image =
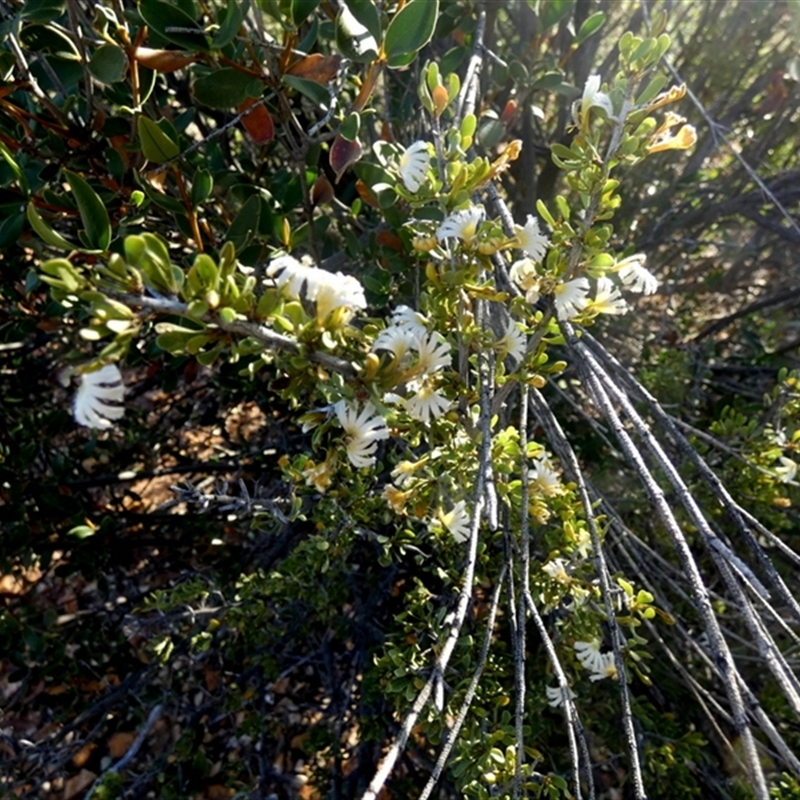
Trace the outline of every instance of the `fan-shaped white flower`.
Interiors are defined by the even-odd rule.
[[[532,259],[538,262],[542,260],[550,243],[548,237],[543,234],[540,229],[538,220],[533,216],[529,214],[525,226],[516,226],[517,240],[521,249]]]
[[[571,580],[569,573],[567,569],[568,563],[565,559],[557,558],[542,566],[542,570],[556,581],[562,584],[569,584]]]
[[[115,364],[108,364],[97,370],[81,375],[79,387],[74,397],[72,410],[75,421],[84,426],[104,430],[112,427],[112,420],[120,419],[124,414],[124,408],[117,404],[123,400],[125,391],[120,370]]]
[[[450,344],[441,338],[438,333],[432,332],[426,336],[418,338],[417,342],[418,360],[417,365],[418,369],[428,374],[432,374],[451,365]]]
[[[596,664],[600,664],[602,659],[601,647],[601,643],[599,639],[594,639],[590,641],[576,641],[574,645],[576,656],[582,665],[587,669],[592,670]]]
[[[420,421],[427,425],[431,419],[435,419],[443,415],[451,405],[450,401],[434,389],[427,377],[420,381],[410,381],[407,388],[412,394],[405,401],[405,408],[411,417]]]
[[[613,652],[609,652],[600,655],[599,659],[593,662],[590,670],[592,674],[590,676],[590,681],[595,682],[609,677],[615,679],[619,677]]]
[[[533,260],[528,258],[515,261],[510,270],[509,275],[510,279],[525,293],[526,301],[533,306],[539,299],[540,295],[540,277],[537,271],[536,265]]]
[[[588,114],[593,107],[597,107],[603,109],[609,117],[613,117],[613,105],[609,95],[599,90],[601,81],[600,74],[593,74],[588,77],[580,103],[578,113],[578,103],[576,102],[573,107],[573,117],[577,125],[581,125],[582,120],[586,119]]]
[[[511,356],[516,363],[520,363],[524,357],[527,349],[527,336],[524,332],[519,324],[514,319],[509,319],[505,332],[502,338],[497,341],[496,346],[503,352]]]
[[[588,305],[589,280],[583,276],[560,284],[554,289],[554,302],[558,318],[562,320],[568,320],[579,314]]]
[[[528,471],[528,479],[530,484],[542,495],[546,497],[551,497],[560,494],[563,488],[558,475],[545,458],[541,456],[534,459],[532,468]]]
[[[453,509],[446,514],[439,510],[439,519],[458,542],[465,542],[469,538],[470,532],[471,517],[466,508],[466,502],[462,500],[457,502]]]
[[[399,168],[400,176],[405,186],[412,192],[416,192],[426,177],[431,158],[428,143],[424,141],[417,141],[407,148],[400,159]]]
[[[469,245],[475,237],[478,227],[484,216],[484,210],[482,206],[476,205],[469,208],[454,212],[446,217],[440,225],[436,234],[438,240],[442,242],[452,238],[461,240]]]
[[[403,358],[410,350],[415,349],[419,340],[419,336],[411,326],[395,325],[391,325],[378,334],[373,342],[372,347],[372,351],[383,350],[391,352],[398,360],[402,360]]]
[[[548,704],[552,707],[558,707],[564,704],[567,697],[571,700],[576,697],[575,693],[569,688],[563,689],[558,686],[553,687],[546,687],[546,693],[548,700]]]
[[[603,277],[598,280],[595,300],[593,301],[592,306],[600,314],[619,315],[626,313],[628,309],[627,305],[619,290],[609,278]]]
[[[333,406],[340,424],[346,434],[346,448],[349,460],[357,468],[372,466],[375,462],[374,454],[379,440],[388,438],[389,432],[384,419],[376,413],[374,407],[368,403],[361,412],[341,399]]]
[[[278,287],[291,299],[299,299],[303,298],[316,303],[318,319],[325,320],[331,312],[341,307],[356,308],[366,308],[366,300],[363,287],[355,277],[346,275],[339,272],[335,273],[302,263],[290,255],[285,255],[272,260],[266,272],[267,276],[274,279]]]
[[[635,254],[624,259],[616,264],[614,268],[619,275],[622,282],[629,290],[649,295],[655,293],[659,285],[659,280],[645,267],[646,259],[645,254]]]
[[[788,483],[794,481],[797,475],[798,465],[794,460],[781,456],[779,458],[780,466],[774,466],[773,471],[781,482]]]

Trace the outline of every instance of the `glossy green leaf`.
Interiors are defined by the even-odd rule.
[[[433,34],[439,10],[439,0],[410,0],[392,19],[387,29],[384,44],[388,67],[398,67],[408,65],[416,53],[429,42]]]
[[[120,47],[110,44],[104,44],[97,48],[92,55],[89,62],[89,70],[93,76],[101,82],[108,85],[115,83],[124,79],[128,65],[128,61],[124,51]]]
[[[228,0],[227,6],[219,28],[214,38],[213,43],[215,48],[221,49],[232,42],[239,33],[249,6],[249,0]]]
[[[320,0],[291,0],[290,12],[294,25],[298,26],[302,23],[315,11],[319,4]]]
[[[80,60],[80,54],[74,42],[65,34],[51,25],[37,24],[29,24],[24,27],[20,34],[20,42],[26,49],[36,52],[47,52],[69,60]]]
[[[176,5],[156,0],[139,0],[139,12],[147,24],[157,33],[166,40],[187,50],[197,50],[206,51],[210,50],[208,41],[202,30],[197,25],[196,20]],[[185,29],[197,29],[197,33],[192,32]],[[172,29],[181,29],[179,33]]]
[[[348,0],[342,6],[336,21],[336,39],[338,47],[344,55],[353,60],[365,62],[370,61],[377,57],[382,39],[382,33],[380,15],[372,0]]]
[[[245,246],[252,236],[258,229],[261,205],[260,199],[258,195],[252,195],[244,204],[235,218],[228,231],[227,238],[235,247],[238,253]]]
[[[339,134],[345,139],[351,142],[355,141],[358,135],[360,128],[360,116],[357,112],[353,112],[342,122],[339,128]]]
[[[574,5],[574,0],[540,0],[539,5],[539,19],[542,29],[545,30],[559,23],[562,19],[568,15]],[[534,5],[534,0],[529,0],[530,5]]]
[[[210,195],[213,189],[214,182],[211,173],[206,169],[201,168],[196,171],[192,184],[191,195],[192,206],[196,207],[202,204]]]
[[[605,19],[605,13],[601,11],[597,11],[586,19],[582,24],[576,36],[575,43],[580,45],[600,29],[604,23]]]
[[[44,23],[58,19],[65,11],[66,0],[26,0],[19,16],[23,19],[31,22]]]
[[[283,75],[282,80],[286,85],[294,89],[310,99],[318,106],[324,110],[327,110],[330,103],[330,96],[326,87],[314,81],[291,75]]]
[[[15,177],[18,185],[24,196],[27,197],[30,190],[28,181],[24,171],[17,162],[15,157],[4,143],[0,141],[0,155],[8,165]]]
[[[90,185],[79,175],[65,169],[64,174],[69,184],[76,201],[86,235],[87,242],[91,248],[106,251],[110,243],[112,231],[107,210],[103,201]]]
[[[27,206],[26,216],[33,229],[40,238],[46,243],[56,248],[69,251],[75,249],[75,245],[67,240],[48,225],[39,214],[32,201]]]
[[[227,109],[237,106],[250,97],[257,97],[261,95],[263,87],[260,82],[236,69],[228,67],[223,67],[200,77],[195,80],[192,89],[195,100],[201,104],[212,108]]]
[[[163,163],[177,156],[180,151],[178,144],[174,141],[159,127],[157,123],[145,116],[140,116],[137,122],[137,127],[142,151],[147,159],[154,164]]]

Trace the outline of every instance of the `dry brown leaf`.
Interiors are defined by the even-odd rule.
[[[336,77],[342,60],[341,56],[335,55],[326,56],[322,54],[316,53],[300,59],[289,66],[285,73],[291,75],[323,84],[327,83]]]
[[[97,778],[97,774],[89,770],[81,769],[78,774],[67,779],[64,787],[63,800],[70,800],[77,797],[87,790],[94,782]]]
[[[115,759],[122,758],[131,746],[137,735],[132,732],[117,732],[112,735],[107,744],[109,754]]]

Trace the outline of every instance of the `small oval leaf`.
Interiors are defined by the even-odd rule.
[[[111,240],[111,227],[107,210],[103,201],[87,182],[77,174],[65,169],[63,171],[76,200],[89,247],[104,251],[107,250]]]
[[[177,156],[180,151],[178,144],[171,139],[154,121],[144,116],[140,116],[137,123],[139,137],[142,150],[147,160],[155,164],[163,163]]]
[[[417,52],[429,42],[433,34],[439,10],[439,0],[410,0],[392,19],[387,29],[384,44],[384,49],[389,67],[406,66]]]

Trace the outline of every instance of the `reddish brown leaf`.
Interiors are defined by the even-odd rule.
[[[243,126],[255,143],[262,144],[269,142],[274,138],[275,132],[274,123],[270,114],[263,104],[260,104],[243,117],[241,121]],[[251,107],[259,101],[253,98],[248,98],[238,107],[238,111],[241,112]]]
[[[317,206],[328,203],[334,198],[334,189],[330,182],[324,174],[320,174],[315,181],[310,192],[312,203]]]
[[[394,234],[388,231],[379,231],[376,236],[376,242],[380,245],[394,250],[401,253],[404,252],[404,247],[401,239]]]
[[[63,800],[71,800],[82,794],[93,784],[97,777],[97,774],[86,769],[82,769],[78,774],[68,779],[65,783],[63,795]]]
[[[287,74],[313,81],[324,85],[337,76],[342,56],[336,55],[327,56],[317,53],[305,57],[291,64],[286,70]]]
[[[380,208],[376,197],[363,181],[359,179],[356,183],[356,189],[361,199],[368,205],[374,208]]]
[[[331,147],[329,158],[330,164],[336,175],[337,184],[346,169],[354,164],[359,160],[362,150],[360,143],[357,140],[352,142],[337,134]]]
[[[176,71],[197,60],[195,55],[173,50],[155,49],[144,47],[137,47],[134,53],[134,57],[138,63],[145,67],[158,72],[167,73]]]
[[[107,744],[109,753],[113,759],[118,759],[123,757],[133,743],[136,737],[135,732],[117,732],[112,735]]]

